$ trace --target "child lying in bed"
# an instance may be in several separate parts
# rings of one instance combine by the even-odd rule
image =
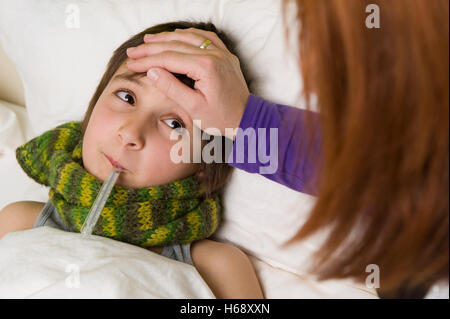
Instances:
[[[192,119],[176,104],[151,85],[144,73],[133,73],[126,68],[127,48],[142,45],[144,35],[192,27],[216,32],[231,51],[229,39],[211,24],[178,22],[154,26],[134,36],[120,46],[114,53],[90,103],[83,121],[66,123],[35,138],[17,149],[17,159],[27,174],[36,181],[50,187],[48,203],[25,201],[9,204],[0,213],[0,239],[5,233],[43,226],[48,226],[78,232],[103,182],[107,177],[114,165],[120,165],[123,170],[109,197],[94,231],[96,235],[104,236],[144,247],[170,258],[194,265],[217,298],[262,298],[263,294],[253,268],[246,255],[236,247],[206,239],[217,229],[220,219],[221,207],[219,194],[232,170],[226,163],[183,162],[175,163],[171,158],[171,149],[178,141],[170,138],[173,130],[193,137],[195,128]],[[175,75],[185,84],[193,87],[194,81],[183,75]],[[194,141],[190,138],[191,155]]]

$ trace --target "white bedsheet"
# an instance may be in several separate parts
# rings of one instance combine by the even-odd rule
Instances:
[[[142,248],[99,236],[85,237],[77,233],[71,233],[48,227],[42,227],[8,234],[0,242],[0,298],[191,298],[214,298],[214,295],[193,266],[167,258]]]

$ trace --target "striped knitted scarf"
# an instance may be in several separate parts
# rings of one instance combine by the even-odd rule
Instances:
[[[115,185],[108,199],[94,230],[93,234],[102,236],[144,247],[187,243],[208,237],[215,231],[218,226],[221,208],[219,197],[205,198],[205,188],[197,177],[192,176],[166,185],[135,189]],[[16,153],[17,160],[28,175],[37,182],[50,187],[49,197],[64,222],[78,233],[103,183],[84,169],[82,159],[82,134],[79,122],[69,122],[46,132],[17,148]]]

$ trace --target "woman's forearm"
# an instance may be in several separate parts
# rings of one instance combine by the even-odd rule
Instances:
[[[248,101],[235,138],[232,151],[227,162],[232,166],[253,173],[258,173],[269,179],[295,190],[312,195],[316,195],[316,189],[314,177],[321,157],[320,150],[321,141],[318,128],[318,117],[317,113],[284,105],[274,104],[252,94]],[[305,125],[304,117],[310,115],[310,122],[315,129],[312,133]],[[311,146],[312,156],[308,158],[309,142],[312,142]],[[315,133],[315,138],[310,134]]]

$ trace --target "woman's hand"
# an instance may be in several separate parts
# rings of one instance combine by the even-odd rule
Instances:
[[[165,32],[144,37],[144,43],[134,48],[128,49],[127,53],[131,60],[127,64],[128,68],[135,72],[147,72],[148,77],[153,81],[155,86],[187,111],[193,120],[201,120],[202,129],[211,134],[217,135],[217,132],[210,131],[206,128],[214,128],[219,129],[222,135],[234,140],[234,129],[239,126],[247,100],[250,94],[237,57],[229,52],[224,44],[215,33],[197,29],[191,28],[189,29],[178,29],[173,32]],[[170,72],[184,74],[196,81],[193,90],[174,77]],[[211,44],[204,49],[200,47],[205,40],[210,40]],[[225,128],[233,128],[233,130],[225,130]]]

